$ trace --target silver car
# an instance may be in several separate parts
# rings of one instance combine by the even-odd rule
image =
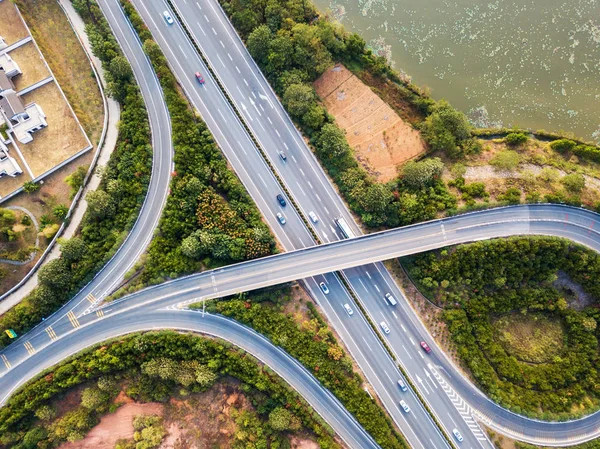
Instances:
[[[387,334],[391,333],[389,328],[385,322],[382,322],[381,321],[380,326],[386,335]]]

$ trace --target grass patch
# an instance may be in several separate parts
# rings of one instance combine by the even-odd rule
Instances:
[[[565,335],[561,320],[544,314],[525,314],[513,312],[499,317],[491,322],[496,332],[495,337],[509,355],[513,356],[518,360],[529,363],[537,364],[550,362],[564,350]]]

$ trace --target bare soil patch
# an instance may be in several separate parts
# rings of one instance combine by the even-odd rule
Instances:
[[[97,145],[102,129],[104,116],[102,98],[91,68],[90,63],[79,41],[62,9],[56,0],[18,0],[17,2],[37,44],[54,74],[91,141]]]
[[[57,85],[51,82],[27,94],[22,97],[25,104],[36,102],[46,114],[48,126],[34,134],[32,143],[18,145],[20,150],[36,177],[44,173],[88,146],[88,142],[70,109],[61,94]]]
[[[42,57],[35,46],[34,42],[30,42],[15,49],[9,53],[11,57],[18,65],[22,72],[22,74],[14,77],[12,80],[15,86],[17,92],[42,80],[50,76],[50,73],[44,62]]]
[[[84,439],[76,442],[67,442],[58,447],[61,449],[84,449],[88,448],[101,449],[113,449],[118,439],[128,439],[132,438],[134,433],[133,422],[133,418],[138,415],[163,415],[164,404],[156,403],[147,403],[143,404],[135,403],[128,403],[123,405],[114,413],[102,417],[100,423],[89,432]]]
[[[0,4],[0,16],[2,19],[0,22],[0,34],[4,39],[7,45],[10,45],[28,36],[27,30],[23,23],[15,5],[10,1],[2,1]]]
[[[366,85],[342,65],[338,65],[325,72],[313,85],[330,114],[334,116],[339,126],[346,131],[347,140],[356,153],[356,157],[365,168],[381,182],[386,182],[397,177],[397,166],[425,152],[425,145],[418,132],[406,122],[387,104]]]

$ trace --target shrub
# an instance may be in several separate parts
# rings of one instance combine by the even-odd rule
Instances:
[[[561,182],[569,191],[578,193],[582,191],[585,187],[586,183],[585,177],[581,174],[576,173],[572,173],[564,176],[561,180]]]
[[[563,153],[571,151],[576,146],[576,142],[573,141],[568,139],[561,139],[552,142],[548,145],[554,150]]]
[[[528,141],[528,137],[524,134],[519,132],[512,132],[514,133],[509,133],[504,139],[504,141],[507,145],[512,146],[519,146],[523,144]]]
[[[516,151],[512,150],[505,150],[498,153],[490,160],[490,164],[498,170],[507,170],[511,171],[515,169],[519,165],[520,161],[520,156]]]

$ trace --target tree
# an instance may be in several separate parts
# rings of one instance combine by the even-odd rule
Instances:
[[[36,410],[35,415],[37,418],[43,421],[49,421],[55,418],[56,416],[56,412],[54,408],[52,406],[48,405],[42,405]]]
[[[76,170],[66,177],[64,181],[71,187],[71,198],[75,197],[74,196],[82,186],[87,172],[87,166],[78,166]]]
[[[180,246],[182,254],[187,257],[194,259],[198,259],[205,254],[203,251],[203,246],[195,234],[193,234],[183,239]]]
[[[38,281],[40,285],[50,287],[52,290],[65,292],[69,290],[71,281],[72,279],[71,272],[66,265],[65,261],[59,258],[50,261],[41,267],[38,272]]]
[[[86,254],[88,249],[86,244],[82,238],[76,236],[69,239],[59,239],[59,243],[60,245],[62,258],[68,263],[70,264],[78,262],[83,259]]]
[[[583,175],[576,173],[572,173],[564,176],[561,180],[561,182],[569,191],[578,193],[582,191],[585,187],[586,183],[585,177]]]
[[[314,90],[309,86],[305,84],[291,84],[285,91],[283,97],[283,101],[289,113],[296,118],[301,117],[308,112],[315,102],[315,97]]]
[[[289,410],[281,407],[276,407],[269,415],[269,424],[273,430],[279,431],[283,431],[288,430],[291,422],[292,414]]]
[[[446,152],[451,157],[455,158],[461,155],[460,147],[465,141],[471,137],[471,127],[467,119],[464,114],[458,111],[448,104],[445,100],[441,100],[432,108],[432,112],[427,118],[421,127],[423,136],[432,149]]]
[[[502,170],[509,171],[513,170],[519,165],[520,161],[520,156],[516,151],[512,150],[505,150],[496,154],[490,161],[491,165],[498,170]]]
[[[41,186],[40,184],[33,181],[28,181],[23,184],[23,190],[27,193],[33,193],[39,190]]]
[[[123,56],[119,55],[112,59],[109,65],[109,70],[112,76],[116,79],[121,81],[125,81],[130,80],[133,74],[131,67],[127,59]]]
[[[313,104],[302,117],[302,122],[307,126],[313,130],[317,130],[321,128],[325,120],[325,112],[324,108],[317,104]]]
[[[408,161],[402,168],[402,181],[407,185],[414,188],[421,188],[434,182],[433,181],[441,176],[444,166],[443,162],[438,158],[428,158],[421,161]]]
[[[266,25],[260,25],[251,32],[247,39],[247,46],[250,53],[260,64],[266,63],[269,55],[271,42],[273,37],[270,28]]]
[[[116,206],[113,200],[109,194],[103,190],[90,191],[86,196],[86,200],[88,205],[87,213],[90,218],[93,219],[99,220],[113,216],[116,210]]]
[[[86,408],[90,410],[101,410],[105,409],[110,399],[110,395],[96,387],[91,387],[83,390],[81,398],[81,405]]]
[[[66,205],[61,204],[56,206],[53,209],[53,213],[56,218],[60,220],[64,220],[66,217],[68,213],[69,209]]]
[[[327,158],[338,158],[350,152],[350,148],[347,142],[343,131],[334,124],[326,123],[322,128],[316,139],[318,146]]]
[[[214,383],[217,378],[217,376],[208,366],[204,365],[199,365],[196,369],[195,373],[196,377],[196,381],[200,386],[205,388],[210,386]]]
[[[364,39],[359,35],[355,33],[352,33],[347,36],[346,41],[346,53],[350,58],[358,59],[364,52],[365,46],[366,44]]]

